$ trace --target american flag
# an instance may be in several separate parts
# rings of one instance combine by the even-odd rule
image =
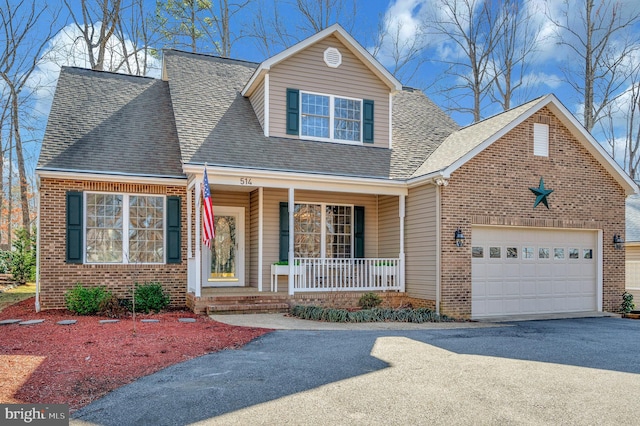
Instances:
[[[215,238],[214,217],[213,207],[207,172],[205,165],[204,174],[204,178],[202,187],[203,197],[203,243],[209,248],[211,248],[211,241]]]

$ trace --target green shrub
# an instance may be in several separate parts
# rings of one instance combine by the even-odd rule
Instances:
[[[370,309],[379,306],[382,302],[382,300],[378,294],[371,292],[369,292],[362,295],[358,301],[358,305],[364,309]]]
[[[624,292],[622,296],[623,302],[622,300],[621,309],[622,313],[628,313],[632,311],[635,307],[635,305],[633,301],[633,295],[627,292]]]
[[[2,251],[0,254],[0,273],[11,273],[14,280],[20,284],[35,281],[36,265],[36,234],[35,229],[29,236],[25,229],[17,229],[16,232],[17,239],[12,242],[13,249],[9,251]]]
[[[162,286],[159,282],[151,282],[143,284],[136,283],[134,295],[135,307],[136,312],[140,312],[149,313],[151,310],[157,313],[166,308],[170,302],[170,296],[163,291]]]
[[[111,298],[112,294],[106,290],[103,286],[87,288],[78,283],[74,288],[66,292],[65,295],[66,306],[68,310],[80,315],[95,315],[100,309],[101,304],[107,299]]]

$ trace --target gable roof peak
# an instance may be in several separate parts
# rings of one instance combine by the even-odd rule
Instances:
[[[316,43],[330,36],[335,36],[379,78],[394,92],[402,90],[402,84],[376,59],[339,24],[336,23],[303,40],[266,60],[261,63],[247,83],[242,91],[242,96],[250,96],[271,68],[299,52]]]

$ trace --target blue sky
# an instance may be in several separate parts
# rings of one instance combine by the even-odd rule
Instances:
[[[421,60],[414,73],[402,73],[398,76],[403,84],[422,89],[440,106],[445,109],[451,106],[441,89],[452,87],[459,82],[459,77],[447,73],[446,61],[455,61],[460,52],[450,38],[432,33],[420,39],[421,24],[426,16],[439,16],[441,9],[437,4],[440,0],[356,0],[357,12],[354,17],[350,12],[335,17],[364,47],[372,51],[379,40],[379,29],[398,35],[396,41],[402,46],[415,45],[416,41],[421,49]],[[545,94],[554,93],[567,108],[581,121],[582,104],[579,97],[566,81],[563,69],[577,64],[570,47],[557,44],[557,35],[563,33],[552,27],[549,16],[562,17],[562,2],[557,0],[530,0],[525,4],[532,17],[531,22],[540,32],[535,51],[530,57],[529,65],[524,74],[525,87],[514,94],[512,107]],[[55,38],[49,47],[48,60],[42,62],[34,79],[47,83],[37,91],[34,107],[41,123],[45,122],[48,114],[54,85],[61,65],[87,66],[83,53],[73,48],[73,41],[78,34],[72,25],[67,25]],[[231,22],[232,30],[237,34],[248,31],[248,24],[253,21],[257,10],[263,10],[265,19],[269,19],[274,2],[267,0],[253,0],[249,7],[241,11]],[[267,58],[252,38],[242,38],[232,48],[232,57],[259,62]],[[299,40],[312,34],[295,11],[284,3],[289,0],[279,0],[282,6],[279,11],[293,33]],[[393,66],[388,54],[390,44],[387,36],[377,56],[384,66]],[[482,111],[483,118],[502,111],[497,104],[484,100]],[[468,125],[472,120],[471,115],[450,111],[452,117],[461,125]],[[621,2],[623,13],[632,13],[638,6],[633,0]],[[572,13],[567,20],[571,25],[575,25],[580,14]],[[62,0],[47,1],[49,7],[63,7]],[[572,11],[578,10],[582,0],[570,0]],[[34,166],[38,147],[36,142],[29,162]],[[594,135],[606,146],[599,128],[594,128]],[[155,1],[148,0],[149,11],[154,9]],[[69,15],[64,11],[60,18],[62,23]],[[616,123],[623,127],[624,121],[621,116]],[[151,75],[158,77],[158,65]],[[480,6],[483,0],[476,0]]]

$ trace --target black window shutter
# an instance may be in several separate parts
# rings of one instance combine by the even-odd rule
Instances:
[[[66,263],[83,263],[83,196],[82,192],[67,191],[66,196]]]
[[[368,143],[374,143],[374,100],[363,100],[363,142]]]
[[[280,202],[279,227],[279,261],[288,261],[289,243],[289,221],[288,206],[288,202]]]
[[[354,254],[355,258],[364,258],[365,254],[364,237],[365,225],[364,206],[354,206]]]
[[[286,133],[290,135],[298,135],[299,133],[299,89],[287,89],[286,96]]]
[[[166,263],[181,263],[181,200],[179,196],[167,196],[167,211],[166,242],[167,252]]]

